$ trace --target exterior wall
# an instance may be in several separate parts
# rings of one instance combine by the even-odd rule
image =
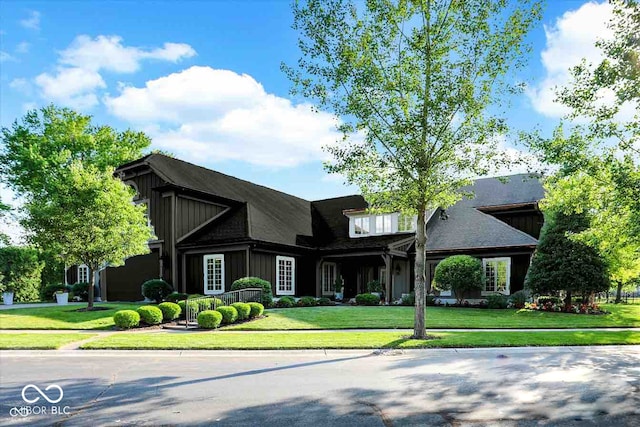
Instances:
[[[315,269],[316,261],[314,257],[309,256],[295,255],[285,252],[284,253],[252,251],[250,263],[250,275],[264,279],[268,281],[272,284],[272,292],[274,297],[282,296],[277,293],[276,272],[276,256],[280,255],[285,256],[292,256],[295,260],[295,296],[316,296],[316,274]]]
[[[214,217],[223,211],[227,207],[208,202],[180,196],[176,198],[176,208],[177,212],[176,219],[176,235],[178,239],[191,231],[208,220]]]
[[[214,249],[209,252],[185,255],[185,262],[186,292],[190,294],[204,294],[204,269],[203,258],[205,255],[218,254],[224,254],[224,261],[225,277],[224,288],[225,292],[230,291],[232,283],[239,278],[246,276],[246,251],[230,251],[226,252]]]
[[[136,185],[139,194],[139,198],[148,200],[149,212],[150,220],[158,239],[167,241],[170,237],[170,211],[166,212],[164,208],[164,201],[162,195],[158,192],[153,190],[153,188],[161,186],[166,183],[153,172],[147,172],[136,176],[128,177],[124,178],[125,183],[132,182]]]
[[[158,278],[159,274],[159,255],[158,251],[152,251],[151,253],[134,257],[127,259],[124,266],[118,267],[109,267],[105,269],[103,275],[106,286],[106,297],[108,301],[140,301],[144,299],[141,292],[141,285],[148,280]]]
[[[408,260],[393,260],[392,265],[392,290],[391,301],[401,299],[402,295],[410,292],[411,280],[411,270]]]
[[[539,238],[541,229],[544,222],[544,216],[538,211],[533,211],[529,211],[519,212],[518,211],[498,213],[489,213],[493,216],[499,219],[509,225],[532,236],[537,239]]]

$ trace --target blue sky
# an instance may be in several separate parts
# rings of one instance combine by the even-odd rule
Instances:
[[[354,193],[357,189],[345,187],[339,179],[330,177],[322,170],[322,145],[336,138],[330,114],[311,114],[300,100],[291,100],[288,94],[290,83],[280,70],[280,62],[294,63],[298,57],[296,34],[291,28],[292,19],[289,1],[163,1],[149,2],[65,1],[1,1],[0,123],[5,127],[32,108],[52,103],[69,106],[93,115],[96,123],[147,131],[153,138],[155,146],[174,152],[179,157],[239,177],[309,199],[316,199]],[[537,125],[548,132],[556,125],[563,110],[554,103],[551,88],[566,81],[566,69],[583,57],[597,61],[598,53],[593,47],[595,37],[604,36],[609,7],[598,2],[553,1],[546,6],[543,20],[530,35],[533,46],[528,68],[519,76],[528,84],[527,93],[516,100],[509,117],[511,123],[522,129]],[[2,198],[6,200],[8,193],[3,189]]]

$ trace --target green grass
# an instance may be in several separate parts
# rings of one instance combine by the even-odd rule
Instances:
[[[509,309],[499,310],[438,307],[427,307],[426,328],[586,328],[609,327],[640,327],[640,305],[621,305],[607,304],[603,307],[612,314],[606,315],[582,315]],[[316,329],[377,328],[413,328],[414,307],[357,307],[339,306],[337,307],[320,307],[268,310],[265,318],[242,324],[229,326],[225,329],[246,330],[293,330]]]
[[[215,349],[219,350],[294,349],[339,349],[416,348],[542,346],[602,345],[623,344],[640,344],[640,332],[632,331],[598,331],[576,332],[569,331],[549,332],[446,332],[434,334],[438,339],[426,340],[412,340],[399,332],[337,332],[261,333],[207,332],[199,333],[143,334],[120,333],[89,342],[80,347],[83,349]]]
[[[39,333],[16,333],[14,334],[0,334],[0,349],[6,350],[13,349],[57,349],[64,345],[77,341],[88,339],[95,336],[95,334],[73,333]]]
[[[141,305],[125,303],[121,304],[115,303],[102,303],[95,306],[105,307],[109,307],[109,310],[105,310],[88,312],[78,312],[77,310],[84,307],[80,305],[64,306],[57,306],[36,308],[13,309],[0,311],[0,329],[45,329],[49,330],[54,329],[64,330],[75,329],[79,330],[102,329],[108,329],[114,326],[112,317],[115,312],[122,309],[135,309]]]

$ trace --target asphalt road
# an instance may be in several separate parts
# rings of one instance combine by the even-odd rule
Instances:
[[[0,356],[0,425],[75,425],[79,426],[146,425],[294,426],[298,425],[363,426],[474,425],[640,426],[640,346],[608,347],[454,350],[425,350],[376,354],[364,351],[262,352],[47,352],[3,352]],[[20,395],[28,383],[40,387],[42,396],[33,386],[24,390],[25,398],[35,403],[27,404]],[[45,399],[56,401],[61,393],[52,384],[60,386],[64,394],[59,402],[50,405]],[[47,415],[32,415],[44,406]],[[24,407],[33,413],[27,416]]]

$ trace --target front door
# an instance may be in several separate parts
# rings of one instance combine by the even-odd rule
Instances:
[[[357,292],[357,273],[356,269],[349,265],[343,265],[341,272],[342,277],[344,281],[344,298],[352,298],[356,296]]]

